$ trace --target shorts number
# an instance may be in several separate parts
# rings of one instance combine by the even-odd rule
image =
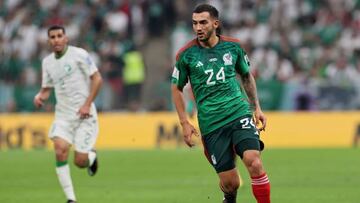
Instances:
[[[240,122],[242,125],[242,129],[247,129],[251,128],[251,126],[255,127],[254,122],[253,124],[253,119],[248,118],[244,118],[240,120]]]
[[[241,125],[242,124],[241,128],[244,129],[250,129],[251,127],[251,126],[255,128],[256,129],[256,127],[253,121],[253,119],[249,118],[244,118],[240,120]],[[257,130],[256,131],[255,134],[259,135],[257,134],[259,134]]]

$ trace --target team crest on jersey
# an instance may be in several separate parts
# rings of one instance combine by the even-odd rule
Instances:
[[[233,64],[232,61],[232,56],[230,52],[223,55],[224,66],[225,65],[232,65]]]
[[[71,70],[72,69],[70,65],[66,64],[65,66],[64,64],[64,69],[66,73],[69,73]]]

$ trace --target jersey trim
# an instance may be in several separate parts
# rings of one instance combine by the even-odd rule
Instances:
[[[60,53],[57,55],[54,51],[54,55],[56,59],[60,59],[61,57],[65,55],[68,49],[68,45],[66,45],[65,49]]]
[[[222,41],[230,42],[234,42],[240,44],[240,40],[232,37],[220,35],[221,36],[219,36]]]
[[[189,48],[193,46],[198,45],[197,39],[194,39],[188,42],[181,48],[179,50],[176,55],[176,60],[179,60],[181,53],[182,53]]]

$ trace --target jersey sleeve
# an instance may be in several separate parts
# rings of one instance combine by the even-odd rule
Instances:
[[[79,49],[79,54],[80,66],[79,66],[83,71],[86,75],[90,77],[92,75],[96,72],[98,71],[98,69],[95,64],[93,60],[91,59],[90,54],[86,51],[82,49]]]
[[[42,64],[42,83],[41,87],[44,88],[52,88],[54,86],[52,78],[50,76],[49,72],[48,72],[46,63],[43,59]]]
[[[243,49],[239,46],[238,47],[238,55],[235,68],[236,68],[236,71],[241,75],[247,74],[250,70],[250,64],[249,59],[247,55]]]
[[[186,64],[185,62],[184,64],[184,59],[181,55],[177,60],[173,70],[172,77],[172,84],[176,84],[178,87],[178,88],[182,90],[185,85],[187,84],[188,80],[188,70]]]

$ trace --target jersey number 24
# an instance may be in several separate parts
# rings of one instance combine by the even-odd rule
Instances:
[[[208,78],[206,82],[207,85],[215,85],[216,83],[216,81],[220,81],[224,82],[225,80],[225,76],[224,67],[221,67],[219,71],[216,74],[216,80],[213,80],[214,72],[214,70],[212,69],[205,70],[205,74],[208,75]]]

